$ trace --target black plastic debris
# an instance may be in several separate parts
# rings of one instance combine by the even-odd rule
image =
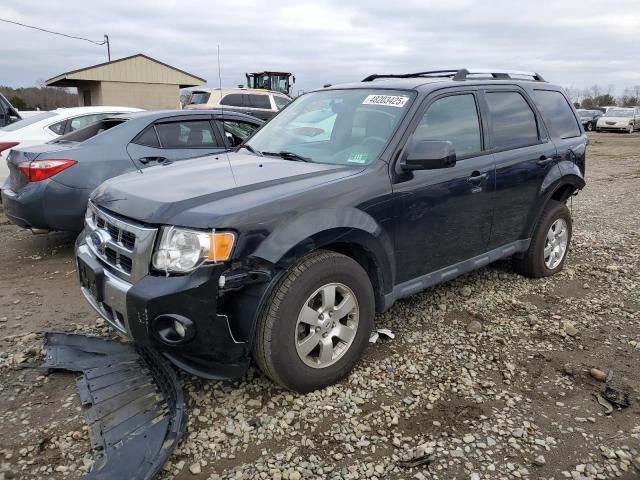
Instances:
[[[630,406],[630,397],[629,393],[620,391],[617,389],[606,384],[604,391],[603,389],[602,395],[607,401],[621,408],[626,408]]]
[[[76,381],[85,417],[90,427],[91,444],[94,451],[94,467],[84,478],[90,480],[149,480],[156,476],[184,434],[186,419],[182,388],[171,366],[156,353],[128,343],[122,343],[100,338],[74,334],[46,333],[44,341],[47,353],[44,368],[69,370],[83,373]]]

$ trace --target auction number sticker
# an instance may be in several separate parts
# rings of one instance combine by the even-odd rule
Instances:
[[[387,95],[380,95],[374,94],[366,97],[362,103],[364,105],[379,105],[390,106],[400,108],[404,107],[409,98],[405,96]]]

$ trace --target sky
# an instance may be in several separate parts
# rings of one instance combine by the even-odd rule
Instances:
[[[296,76],[295,93],[331,84],[356,81],[372,73],[402,73],[446,68],[483,67],[537,71],[547,80],[566,86],[582,88],[595,84],[614,87],[614,92],[621,93],[624,88],[640,84],[640,0],[541,0],[531,1],[475,0],[343,1],[335,0],[210,1],[133,0],[88,1],[83,0],[1,0],[0,17],[99,41],[105,33],[110,36],[112,59],[142,53],[208,80],[210,86],[219,87],[217,48],[221,51],[221,84],[227,88],[245,82],[244,72],[266,70],[291,70]],[[29,86],[67,71],[107,61],[106,48],[86,42],[64,38],[0,22],[0,84],[14,87]]]

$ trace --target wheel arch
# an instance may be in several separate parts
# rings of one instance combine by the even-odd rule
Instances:
[[[585,186],[585,181],[581,170],[574,162],[564,161],[556,165],[557,166],[548,174],[543,183],[539,196],[541,200],[530,225],[528,233],[529,238],[533,233],[547,204],[551,201],[556,201],[564,203]]]
[[[371,216],[360,210],[355,209],[331,210],[327,209],[308,213],[293,220],[270,235],[248,256],[262,266],[268,273],[269,280],[244,286],[241,291],[232,293],[228,302],[229,316],[233,317],[232,328],[237,337],[247,342],[250,349],[254,339],[256,321],[265,307],[267,299],[286,271],[307,254],[321,249],[328,250],[348,256],[360,264],[368,275],[374,290],[376,311],[380,312],[384,310],[384,298],[393,288],[393,269],[395,259],[392,240]]]

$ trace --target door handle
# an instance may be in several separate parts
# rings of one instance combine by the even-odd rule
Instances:
[[[544,167],[550,163],[560,159],[560,155],[546,156],[548,155],[541,155],[538,161],[536,162],[538,166]]]
[[[467,178],[467,182],[474,184],[478,184],[484,181],[488,177],[487,173],[482,173],[482,175],[479,171],[475,171],[473,172],[472,172],[471,176]]]
[[[145,157],[139,158],[139,161],[143,164],[147,164],[151,162],[159,162],[157,163],[163,162],[167,160],[165,157],[152,156],[150,157]]]

